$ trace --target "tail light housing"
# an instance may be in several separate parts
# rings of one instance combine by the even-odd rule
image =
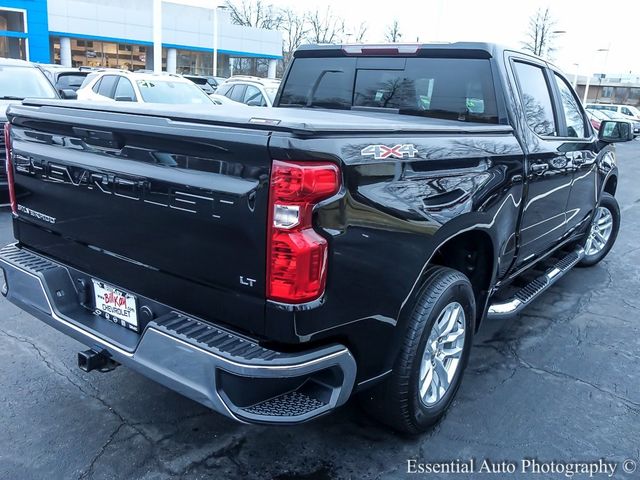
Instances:
[[[7,121],[4,126],[4,132],[5,152],[6,156],[5,163],[8,187],[11,209],[13,214],[17,214],[17,204],[15,192],[14,178],[12,154],[12,149],[10,135],[10,125]]]
[[[270,187],[267,272],[267,299],[288,303],[303,303],[319,298],[325,290],[328,247],[327,240],[317,233],[312,226],[313,207],[319,202],[337,193],[340,187],[340,177],[338,165],[328,162],[298,162],[273,160]]]

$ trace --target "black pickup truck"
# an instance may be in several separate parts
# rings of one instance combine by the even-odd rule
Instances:
[[[10,107],[5,132],[15,242],[0,250],[4,296],[24,310],[89,347],[78,355],[80,368],[108,370],[121,363],[235,420],[268,424],[294,424],[330,412],[357,392],[366,407],[395,430],[421,432],[441,418],[459,387],[474,335],[485,317],[514,315],[574,266],[593,266],[609,252],[621,221],[616,199],[617,170],[613,143],[634,138],[627,122],[605,121],[596,135],[567,79],[553,66],[535,57],[489,44],[461,43],[448,45],[310,46],[297,50],[272,109],[221,106],[175,109],[165,106],[30,100]]]

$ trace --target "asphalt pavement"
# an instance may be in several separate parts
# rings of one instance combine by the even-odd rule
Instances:
[[[608,257],[596,267],[571,271],[520,316],[512,320],[486,322],[476,339],[469,366],[457,397],[443,421],[428,434],[411,438],[392,433],[369,418],[352,402],[335,413],[311,423],[294,427],[241,426],[123,367],[106,374],[81,372],[76,365],[76,354],[85,347],[49,327],[0,298],[0,479],[154,479],[177,478],[312,480],[415,477],[408,473],[409,462],[457,462],[458,467],[474,458],[476,470],[483,461],[517,463],[516,474],[497,474],[490,478],[567,478],[562,474],[523,474],[519,469],[523,459],[536,459],[539,463],[607,460],[618,464],[613,478],[640,478],[640,472],[625,473],[640,459],[640,162],[640,140],[618,146],[620,177],[617,196],[622,208],[622,224],[618,240]],[[5,210],[0,213],[0,245],[12,241],[10,215]],[[429,478],[472,478],[464,473],[452,475],[420,475]]]

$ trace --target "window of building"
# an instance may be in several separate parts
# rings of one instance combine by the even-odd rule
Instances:
[[[0,8],[0,57],[19,59],[27,59],[26,38],[22,38],[11,36],[5,36],[2,32],[10,32],[25,33],[25,12],[21,10],[13,10]]]
[[[199,52],[184,50],[177,50],[176,55],[176,72],[182,74],[211,75],[213,71],[213,54],[208,52]]]
[[[146,68],[146,46],[142,46],[134,44],[126,44],[93,40],[77,39],[71,38],[71,48],[72,66],[77,67],[81,66],[104,67],[132,70],[132,71]],[[61,63],[60,56],[60,39],[54,36],[51,40],[55,63]]]
[[[566,134],[569,137],[585,138],[585,121],[577,99],[571,89],[563,79],[557,75],[554,75],[560,94],[567,131]]]
[[[640,100],[640,88],[630,88],[628,99],[628,100],[636,102],[639,100]]]
[[[606,98],[610,98],[613,94],[613,87],[608,86],[604,86],[601,90],[601,97]]]
[[[615,87],[614,96],[614,103],[624,103],[628,92],[628,88],[626,87]]]
[[[24,33],[25,31],[25,12],[20,10],[6,10],[0,8],[0,31],[8,31]]]
[[[550,92],[546,80],[543,69],[537,66],[520,62],[515,62],[515,68],[518,79],[522,104],[527,122],[535,133],[542,136],[555,136],[557,131],[555,121]]]

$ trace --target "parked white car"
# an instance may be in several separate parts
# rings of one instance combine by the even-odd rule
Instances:
[[[603,104],[589,103],[586,105],[586,109],[591,110],[596,110],[614,112],[619,114],[625,117],[630,120],[640,121],[640,110],[634,106],[629,105]]]
[[[111,69],[89,74],[77,92],[78,100],[110,102],[117,101],[172,104],[215,104],[206,93],[192,82],[178,75],[131,72]]]
[[[235,76],[228,79],[218,87],[215,93],[226,97],[236,102],[251,106],[261,106],[272,107],[280,84],[280,79],[271,79],[248,76]]]

